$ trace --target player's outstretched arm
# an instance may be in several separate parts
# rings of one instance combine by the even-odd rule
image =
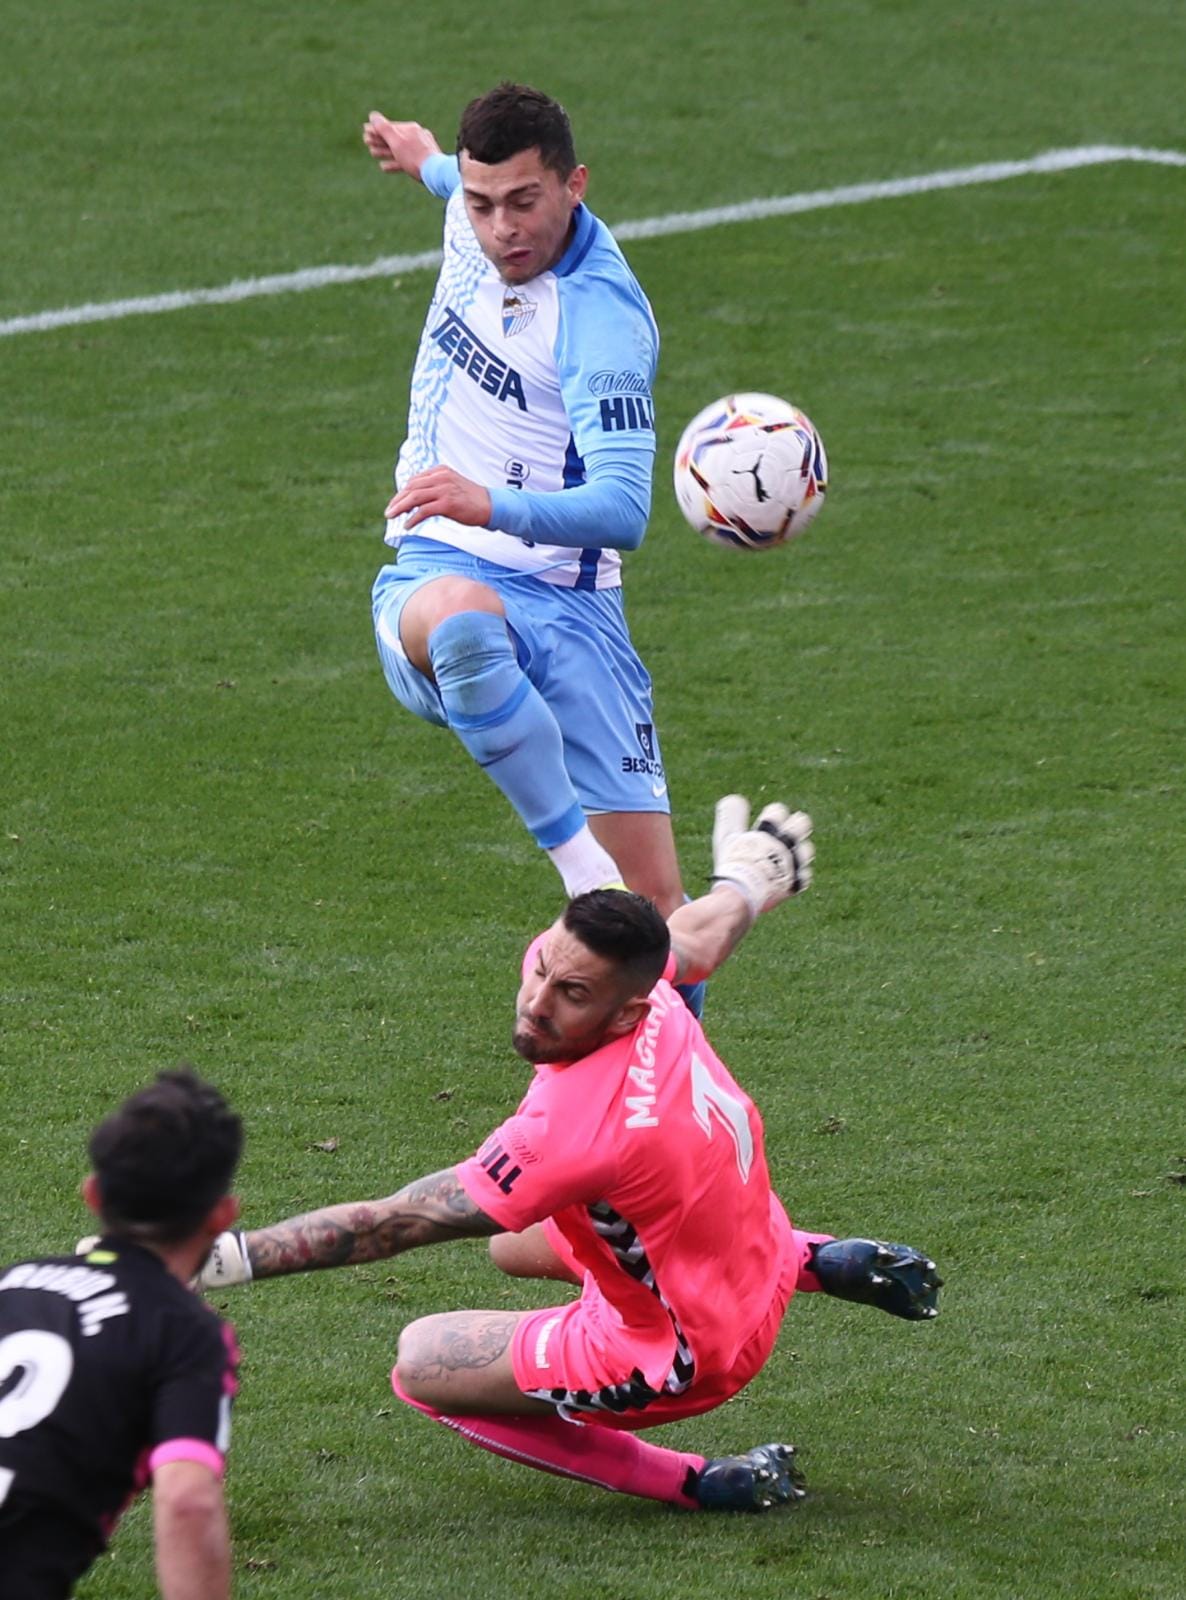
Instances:
[[[209,1467],[192,1460],[179,1460],[162,1464],[153,1474],[153,1518],[158,1583],[163,1600],[229,1600],[231,1589],[231,1559],[228,1523],[221,1483]]]
[[[197,1279],[201,1287],[212,1288],[242,1283],[258,1278],[382,1260],[421,1246],[466,1237],[488,1237],[505,1229],[476,1206],[451,1168],[417,1180],[386,1199],[331,1206],[257,1230],[220,1233]]]
[[[937,1295],[942,1283],[933,1260],[913,1247],[860,1238],[812,1244],[810,1265],[824,1292],[839,1298],[875,1306],[883,1311],[910,1320],[930,1320],[938,1315]]]
[[[804,812],[792,812],[780,802],[765,806],[752,829],[749,824],[749,803],[740,795],[730,795],[717,802],[713,834],[713,887],[710,893],[681,907],[668,918],[681,982],[697,982],[709,976],[724,962],[761,913],[806,890],[812,881],[814,853],[811,818]]]
[[[415,122],[393,122],[377,111],[372,111],[362,129],[363,142],[384,172],[405,173],[420,182],[423,163],[432,155],[441,153],[441,147],[431,132]]]

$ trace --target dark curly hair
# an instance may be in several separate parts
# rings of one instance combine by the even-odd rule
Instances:
[[[566,112],[559,103],[537,90],[505,81],[469,104],[462,115],[457,138],[457,150],[486,165],[497,165],[526,150],[538,148],[543,166],[566,179],[577,165],[571,126]]]
[[[598,889],[577,896],[568,903],[561,919],[562,926],[591,951],[617,965],[633,995],[646,995],[662,975],[670,950],[670,934],[667,923],[650,900],[625,890]]]
[[[242,1151],[243,1125],[217,1089],[199,1079],[187,1065],[160,1073],[154,1083],[136,1092],[93,1130],[87,1147],[99,1187],[102,1223],[108,1232],[156,1243],[174,1243],[193,1233],[212,1208],[229,1190]]]

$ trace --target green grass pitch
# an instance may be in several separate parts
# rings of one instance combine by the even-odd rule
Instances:
[[[819,876],[806,901],[767,921],[712,986],[708,1030],[763,1106],[780,1192],[803,1225],[900,1237],[934,1252],[949,1282],[939,1323],[921,1329],[817,1298],[793,1306],[775,1359],[743,1397],[667,1438],[713,1453],[785,1436],[799,1444],[813,1495],[800,1513],[749,1520],[686,1517],[495,1462],[394,1405],[385,1382],[401,1322],[452,1305],[545,1303],[546,1289],[500,1281],[477,1244],[225,1296],[246,1353],[229,1487],[241,1595],[258,1600],[802,1597],[806,1600],[1180,1600],[1186,1593],[1183,1517],[1186,1117],[1183,1112],[1184,648],[1182,385],[1186,337],[1186,170],[1112,163],[637,242],[628,249],[663,329],[657,490],[651,534],[627,568],[627,610],[653,676],[686,876],[703,883],[713,799],[730,787],[803,805],[816,817]],[[0,338],[0,695],[0,1257],[63,1246],[85,1229],[76,1190],[86,1130],[117,1096],[184,1056],[229,1091],[250,1127],[241,1188],[248,1223],[382,1192],[467,1154],[521,1091],[507,1037],[518,952],[558,904],[552,871],[454,743],[393,706],[374,658],[367,597],[429,273]],[[998,0],[763,0],[741,9],[703,3],[394,7],[369,0],[114,6],[63,0],[33,13],[6,7],[0,318],[434,248],[438,207],[370,166],[358,130],[371,107],[429,122],[447,142],[463,102],[504,75],[540,83],[569,105],[598,213],[617,222],[1103,143],[1181,151],[1186,16],[1175,0]],[[683,420],[733,387],[782,392],[808,409],[828,443],[833,485],[823,515],[797,547],[751,558],[711,549],[679,524],[666,473]],[[130,1600],[151,1591],[150,1519],[141,1505],[81,1590],[86,1600]]]

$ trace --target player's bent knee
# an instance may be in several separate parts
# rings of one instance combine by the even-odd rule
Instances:
[[[561,1259],[549,1243],[542,1227],[537,1224],[520,1233],[506,1233],[493,1236],[488,1244],[492,1264],[511,1277],[577,1282],[581,1281]]]
[[[489,1252],[492,1263],[502,1272],[513,1277],[527,1277],[535,1275],[530,1271],[524,1253],[522,1240],[519,1235],[507,1233],[493,1236],[489,1242]]]
[[[407,599],[400,614],[399,625],[400,643],[408,658],[417,669],[428,676],[432,675],[428,645],[429,637],[442,622],[453,616],[466,611],[479,611],[505,617],[505,608],[499,595],[491,588],[476,580],[449,574],[426,583]]]
[[[427,1326],[430,1319],[419,1319],[407,1325],[401,1330],[398,1341],[395,1374],[403,1391],[413,1399],[421,1399],[420,1386],[421,1375],[437,1354],[437,1345]]]

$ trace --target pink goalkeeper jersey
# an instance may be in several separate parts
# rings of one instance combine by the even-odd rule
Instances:
[[[634,1032],[567,1066],[540,1065],[520,1106],[456,1172],[473,1202],[510,1232],[551,1217],[586,1276],[584,1292],[606,1343],[630,1350],[649,1384],[672,1394],[686,1389],[695,1378],[730,1370],[736,1354],[769,1310],[791,1242],[789,1221],[769,1184],[761,1119],[754,1105],[720,1061],[670,982],[674,959],[650,995],[650,1013]],[[523,970],[534,958],[538,940],[528,949]]]

